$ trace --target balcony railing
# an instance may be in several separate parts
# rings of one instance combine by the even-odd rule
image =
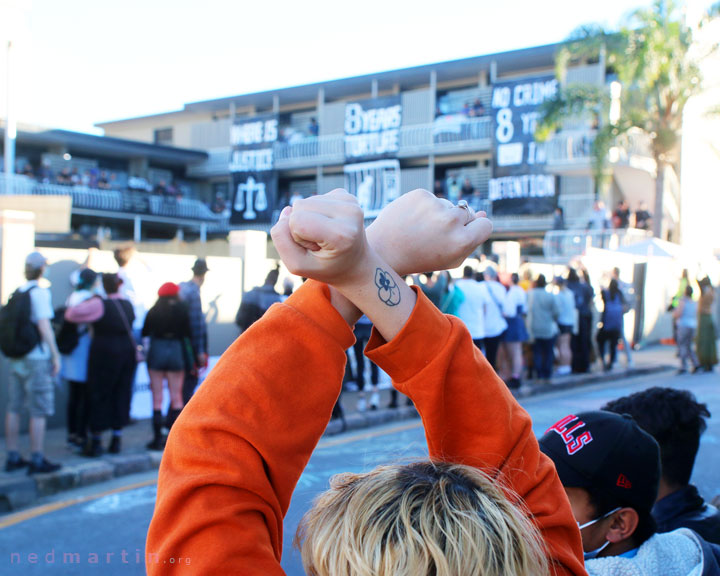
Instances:
[[[583,255],[588,248],[614,249],[643,241],[649,237],[650,232],[636,229],[622,229],[588,230],[578,228],[565,230],[553,230],[546,233],[543,242],[543,251],[546,258],[551,261],[560,262],[566,262],[572,259]]]
[[[441,154],[490,149],[492,122],[490,117],[470,118],[463,115],[440,116],[434,123],[404,126],[400,128],[400,147],[398,156],[405,157],[434,153]],[[273,146],[274,163],[278,170],[324,165],[343,164],[345,160],[344,135],[340,134],[300,137],[288,142],[276,142]],[[206,162],[188,167],[188,175],[198,177],[207,177],[227,174],[231,150],[229,146],[209,150],[209,156]]]
[[[592,146],[596,136],[596,130],[578,130],[558,133],[551,137],[545,144],[548,166],[566,166],[571,167],[577,165],[587,166],[592,160]],[[630,130],[617,138],[608,155],[609,161],[613,163],[631,163],[633,158],[642,161],[652,160],[652,139],[644,132],[640,130]]]
[[[403,126],[400,132],[400,156],[424,155],[431,152],[438,153],[448,153],[489,148],[492,128],[492,122],[490,117],[470,118],[461,115],[438,116],[434,123]]]
[[[592,145],[596,135],[596,131],[574,131],[570,132],[562,132],[551,137],[545,144],[545,148],[547,156],[547,164],[551,166],[556,165],[571,165],[580,163],[586,164],[592,159]]]
[[[290,142],[276,142],[273,147],[274,151],[274,160],[277,167],[281,169],[314,164],[321,164],[342,163],[344,159],[344,138],[342,134],[337,135],[311,136],[302,137]]]
[[[10,177],[0,173],[0,194],[62,196],[70,196],[72,200],[72,211],[78,213],[98,212],[98,216],[112,213],[129,217],[138,216],[160,221],[165,220],[169,223],[185,221],[195,221],[206,224],[213,229],[227,227],[227,216],[212,212],[208,206],[198,200],[181,198],[169,198],[131,191],[105,190],[41,183],[23,176]]]

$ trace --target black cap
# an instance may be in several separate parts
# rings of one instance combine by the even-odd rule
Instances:
[[[604,411],[590,411],[567,416],[550,427],[539,441],[541,449],[554,463],[563,486],[599,490],[619,503],[642,512],[650,512],[657,496],[660,474],[660,452],[656,440],[641,428],[629,415],[620,415]]]
[[[209,271],[205,258],[198,258],[195,262],[192,268],[193,273],[197,275],[202,275]]]

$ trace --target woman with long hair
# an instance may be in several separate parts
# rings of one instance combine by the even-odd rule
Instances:
[[[503,346],[510,365],[510,377],[507,382],[508,388],[517,389],[521,387],[521,376],[523,368],[523,361],[522,346],[529,338],[525,323],[525,317],[527,313],[527,296],[525,292],[519,285],[520,279],[518,273],[512,273],[511,278],[511,283],[504,302],[504,315],[508,326],[504,336]]]
[[[705,372],[713,372],[714,366],[718,363],[717,344],[717,331],[713,320],[712,313],[713,305],[715,297],[714,288],[708,276],[699,281],[700,293],[698,307],[697,357],[701,366]]]
[[[170,407],[165,420],[167,428],[171,428],[184,406],[182,392],[186,366],[187,348],[191,334],[190,320],[188,307],[179,297],[179,285],[169,282],[162,285],[158,291],[158,299],[155,305],[148,311],[142,331],[142,336],[150,340],[147,363],[151,384],[153,407],[152,425],[153,429],[153,438],[147,446],[150,450],[163,450],[165,440],[162,433],[163,423],[162,411],[163,397],[163,384],[167,380],[170,397]]]
[[[608,288],[602,291],[602,298],[604,306],[601,317],[601,326],[596,335],[599,356],[602,362],[605,371],[610,371],[614,367],[617,351],[617,346],[623,326],[623,306],[624,300],[616,279],[612,279],[609,284]],[[609,345],[609,353],[607,358],[605,354],[606,344]]]
[[[362,211],[355,197],[340,190],[299,201],[283,211],[271,234],[278,251],[291,273],[311,278],[284,303],[274,306],[222,356],[171,432],[160,469],[156,507],[148,534],[146,568],[150,574],[165,573],[164,558],[188,558],[195,573],[281,574],[283,522],[296,483],[324,431],[340,389],[346,350],[353,340],[351,327],[364,311],[375,327],[365,354],[391,375],[395,386],[414,400],[426,430],[430,459],[416,464],[385,466],[366,473],[338,475],[302,520],[297,539],[306,573],[318,576],[379,575],[420,576],[584,574],[580,533],[554,467],[540,451],[529,418],[476,347],[462,321],[441,313],[417,287],[410,288],[401,278],[407,274],[458,266],[491,233],[490,221],[465,206],[455,206],[421,189],[405,194],[384,208],[365,234]]]

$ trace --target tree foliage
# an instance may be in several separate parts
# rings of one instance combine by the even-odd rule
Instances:
[[[541,110],[541,120],[537,138],[543,140],[560,127],[565,119],[594,115],[598,131],[593,149],[593,171],[597,189],[607,173],[607,153],[616,137],[632,128],[642,129],[652,140],[653,155],[658,163],[658,177],[662,178],[661,169],[664,163],[676,163],[684,107],[689,98],[701,89],[701,76],[697,58],[692,54],[693,31],[685,22],[681,8],[674,0],[656,0],[648,7],[635,10],[617,31],[608,31],[598,24],[583,25],[572,33],[556,55],[556,73],[563,87],[553,99],[546,102]],[[574,64],[588,64],[604,61],[609,79],[616,79],[622,85],[619,112],[610,120],[611,101],[608,86],[566,83],[568,68]],[[708,18],[720,15],[720,1],[708,11]],[[663,207],[661,198],[655,202],[656,212]]]

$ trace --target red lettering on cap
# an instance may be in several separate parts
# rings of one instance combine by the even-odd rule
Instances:
[[[619,487],[627,489],[631,489],[632,488],[632,484],[630,480],[622,474],[621,473],[618,477],[616,484]]]
[[[589,431],[585,431],[577,436],[572,436],[575,431],[585,426],[585,423],[574,415],[569,415],[557,422],[546,431],[546,433],[552,431],[560,435],[565,445],[569,455],[573,455],[580,451],[586,445],[593,441],[593,437]],[[576,420],[578,421],[571,427],[568,426]]]

